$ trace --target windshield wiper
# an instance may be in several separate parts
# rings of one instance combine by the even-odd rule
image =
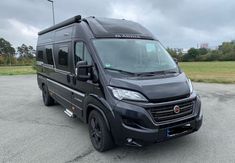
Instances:
[[[160,75],[173,74],[178,72],[174,70],[165,70],[167,71],[162,71],[148,72],[140,73],[136,75],[141,77],[144,76],[153,76]]]
[[[163,72],[166,74],[170,74],[179,73],[179,71],[175,70],[167,70]]]
[[[165,75],[164,71],[157,71],[155,72],[145,72],[137,74],[137,76],[141,76],[139,77],[146,76],[152,76],[161,75]]]
[[[119,69],[112,68],[108,67],[103,68],[105,69],[115,71],[125,74],[133,75],[135,76],[138,74],[131,72]]]

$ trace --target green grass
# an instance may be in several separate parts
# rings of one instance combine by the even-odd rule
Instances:
[[[30,74],[34,74],[36,73],[36,69],[35,71],[32,66],[1,66],[0,69],[0,75],[23,75]]]
[[[235,83],[235,62],[231,62],[233,61],[229,62],[182,62],[181,61],[180,66],[183,70],[189,77],[192,81],[202,82],[213,83]]]
[[[180,66],[183,70],[189,77],[192,81],[202,82],[213,83],[234,83],[235,85],[235,62],[230,61],[232,62],[179,62]],[[31,67],[33,66],[3,66],[1,67],[0,68],[0,75],[19,75],[30,74],[34,74],[37,72]]]

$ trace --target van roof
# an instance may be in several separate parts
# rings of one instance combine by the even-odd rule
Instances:
[[[101,18],[97,18],[93,16],[91,17],[83,18],[79,15],[78,15],[74,17],[73,17],[53,26],[39,32],[38,35],[41,35],[49,32],[63,27],[74,23],[79,23],[84,22],[88,25],[94,36],[95,37],[99,38],[104,37],[108,37],[129,38],[138,38],[155,39],[153,35],[145,28],[139,24],[135,22],[122,19]]]

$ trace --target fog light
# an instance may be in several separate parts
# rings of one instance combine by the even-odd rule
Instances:
[[[133,128],[142,129],[145,127],[143,122],[140,121],[142,120],[135,119],[125,118],[127,117],[122,117],[123,124],[125,124],[125,125]]]

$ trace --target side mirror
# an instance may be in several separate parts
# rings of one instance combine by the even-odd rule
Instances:
[[[177,58],[173,58],[173,59],[178,66],[178,59]]]
[[[92,65],[88,65],[86,61],[80,61],[76,64],[75,75],[76,73],[76,78],[81,81],[86,81],[90,79],[91,79],[91,77]]]

